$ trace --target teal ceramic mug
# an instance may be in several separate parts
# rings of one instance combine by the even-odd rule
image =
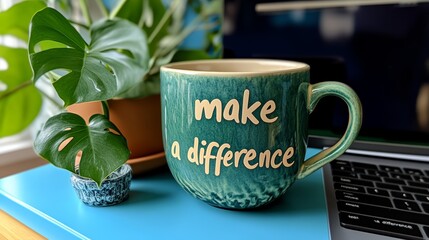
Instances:
[[[303,63],[289,61],[245,59],[224,59],[181,62],[166,65],[161,68],[161,100],[162,108],[163,140],[168,165],[175,179],[184,189],[195,197],[217,207],[237,209],[242,209],[258,207],[271,202],[283,194],[295,180],[303,178],[339,156],[348,148],[357,135],[361,125],[362,112],[360,102],[354,91],[346,85],[336,82],[309,83],[309,66]],[[349,111],[349,122],[344,136],[332,147],[322,151],[309,159],[305,160],[308,132],[308,118],[320,99],[329,95],[337,96],[347,103]]]

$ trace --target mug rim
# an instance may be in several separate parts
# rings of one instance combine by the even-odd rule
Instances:
[[[208,60],[196,60],[175,62],[161,66],[161,72],[174,72],[183,74],[203,76],[241,76],[245,77],[254,76],[276,75],[285,74],[308,71],[310,69],[309,65],[301,62],[286,60],[264,59],[210,59]],[[224,71],[206,70],[208,66],[223,65],[224,68],[234,63],[237,64],[252,65],[257,68],[259,64],[260,69],[252,68],[252,71]],[[200,69],[195,66],[199,65]],[[267,69],[262,67],[267,66]]]

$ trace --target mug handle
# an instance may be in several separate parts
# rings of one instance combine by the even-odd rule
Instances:
[[[309,92],[307,110],[308,108],[310,114],[313,111],[320,99],[326,96],[335,96],[340,98],[345,101],[348,107],[349,117],[347,129],[341,139],[333,146],[322,151],[305,161],[303,163],[296,178],[301,179],[309,175],[331,161],[335,159],[344,153],[358,135],[362,122],[362,109],[360,101],[356,93],[351,88],[344,84],[339,82],[321,82],[313,85],[311,83],[308,90]]]

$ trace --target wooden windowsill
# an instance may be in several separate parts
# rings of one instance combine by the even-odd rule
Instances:
[[[20,172],[42,165],[46,163],[46,161],[42,160],[35,154],[33,149],[31,139],[26,141],[20,141],[13,144],[4,145],[0,147],[0,178],[14,174]]]

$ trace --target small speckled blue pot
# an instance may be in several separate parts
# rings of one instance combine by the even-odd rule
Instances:
[[[356,136],[361,124],[361,110],[359,100],[354,92],[343,84],[332,82],[310,85],[309,80],[309,65],[287,61],[263,60],[204,60],[169,64],[161,68],[161,95],[163,134],[164,147],[168,165],[175,179],[184,189],[195,197],[217,207],[236,209],[254,208],[270,203],[284,193],[295,180],[307,176],[344,152]],[[319,100],[326,95],[333,95],[341,98],[348,104],[350,112],[350,122],[344,138],[332,148],[328,149],[305,161],[308,132],[307,128],[309,115]]]
[[[102,183],[100,189],[95,182],[91,179],[83,178],[75,174],[72,174],[71,179],[72,186],[73,186],[78,197],[87,205],[100,207],[107,206],[115,205],[120,203],[128,199],[129,195],[130,186],[132,177],[132,169],[128,164],[124,164],[117,170],[107,177]]]

